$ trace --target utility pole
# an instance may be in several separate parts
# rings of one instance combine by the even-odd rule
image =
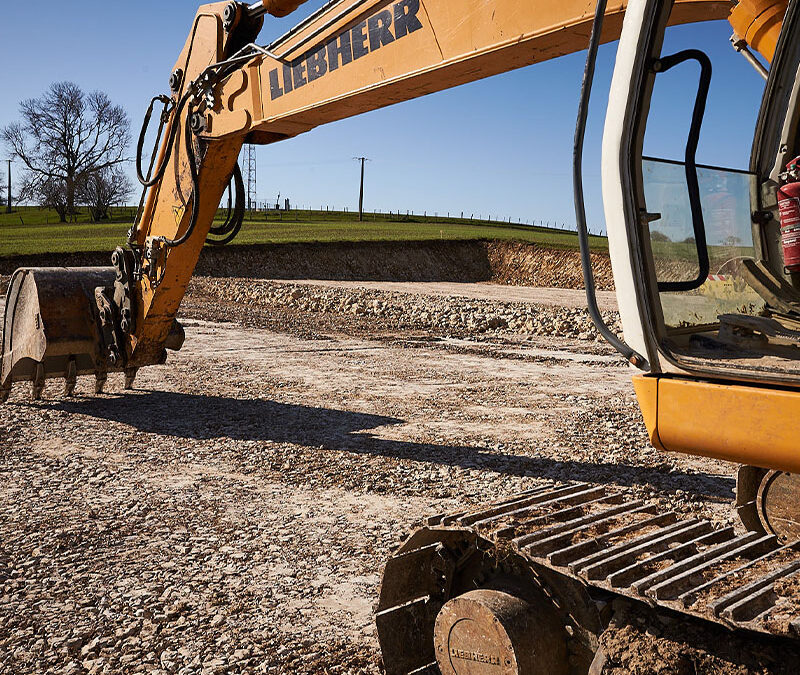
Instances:
[[[11,170],[12,163],[12,159],[7,160],[8,166],[8,171],[7,182],[8,180],[7,189],[7,204],[6,213],[12,213],[11,193],[12,177],[12,168]]]
[[[363,221],[363,207],[364,185],[364,172],[365,162],[370,160],[365,157],[354,157],[353,159],[361,163],[360,185],[359,200],[359,221]]]

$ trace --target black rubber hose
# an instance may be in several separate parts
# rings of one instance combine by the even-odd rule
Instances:
[[[153,152],[155,154],[158,150],[159,144],[165,123],[164,114],[171,99],[164,96],[153,97],[148,107],[140,133],[137,145],[136,167],[138,180],[145,187],[151,187],[155,185],[162,179],[171,155],[173,146],[178,132],[180,115],[190,97],[188,92],[178,103],[172,112],[174,123],[171,125],[164,159],[153,174],[152,169],[152,162],[149,174],[145,177],[142,170],[143,148],[155,102],[160,101],[165,103]]]
[[[225,235],[230,232],[234,224],[232,217],[233,213],[233,193],[232,178],[229,182],[227,190],[227,198],[226,217],[224,222],[222,225],[210,228],[209,235],[213,235],[220,236]]]
[[[600,334],[633,365],[644,370],[650,369],[647,360],[619,338],[606,324],[597,305],[594,276],[591,265],[590,246],[585,210],[582,169],[583,150],[592,86],[607,0],[598,0],[591,35],[583,79],[575,134],[573,166],[574,199],[583,275],[589,313],[595,326]]]
[[[199,218],[199,178],[195,152],[194,151],[194,135],[191,127],[192,111],[191,106],[187,112],[187,116],[185,126],[185,134],[184,138],[188,163],[190,171],[192,188],[191,197],[192,206],[190,220],[186,230],[183,235],[176,239],[172,239],[162,238],[161,240],[168,248],[176,247],[184,243],[192,236]]]
[[[221,239],[209,238],[206,240],[210,245],[217,246],[223,246],[231,242],[239,233],[243,224],[245,212],[245,190],[244,183],[240,167],[237,162],[235,166],[232,178],[235,190],[235,195],[233,217],[231,221],[225,237]]]
[[[137,145],[136,166],[138,180],[147,187],[152,175],[152,170],[154,162],[151,160],[147,178],[145,178],[142,168],[143,150],[144,143],[156,101],[163,101],[165,111],[167,103],[162,96],[155,96],[151,100],[147,110],[145,114]],[[162,113],[155,143],[156,147],[158,146],[165,122],[163,112]],[[153,158],[156,155],[154,151]]]
[[[227,235],[235,228],[237,220],[235,216],[240,211],[240,205],[244,199],[244,185],[240,167],[237,162],[228,187],[228,202],[225,222],[221,225],[210,229],[209,233],[218,237]],[[234,206],[233,198],[235,190],[236,201]]]

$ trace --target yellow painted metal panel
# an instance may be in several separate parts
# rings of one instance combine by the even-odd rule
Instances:
[[[295,36],[274,47],[280,60],[259,56],[263,98],[261,106],[253,106],[252,126],[242,130],[228,114],[219,115],[208,136],[217,138],[250,131],[291,136],[326,123],[581,50],[587,46],[594,13],[594,4],[576,0],[563,0],[557,3],[521,3],[516,0],[466,0],[457,3],[429,0],[378,0],[360,5],[353,13],[339,17],[341,6],[337,5]],[[670,20],[674,24],[727,18],[732,4],[716,0],[678,0]],[[602,39],[607,42],[619,37],[626,3],[618,1],[608,5]],[[225,84],[221,96],[223,100],[230,96],[233,84]]]
[[[800,390],[779,390],[735,384],[720,384],[681,379],[641,377],[636,379],[636,387],[651,437],[658,439],[665,450],[712,457],[738,463],[798,473],[800,469],[800,440],[797,435],[800,421]],[[652,382],[642,382],[657,379],[657,421],[653,427],[652,400]]]
[[[664,449],[658,435],[657,424],[658,402],[658,377],[652,376],[638,375],[633,378],[634,387],[639,405],[650,439],[651,444],[658,449]]]

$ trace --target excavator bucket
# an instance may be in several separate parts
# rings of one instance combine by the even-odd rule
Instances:
[[[99,391],[106,377],[107,366],[103,355],[95,288],[113,286],[116,274],[114,267],[82,268],[19,268],[11,278],[6,298],[0,359],[0,402],[7,400],[14,382],[29,381],[33,382],[33,398],[40,399],[46,378],[65,378],[65,395],[73,394],[77,375],[96,374]]]

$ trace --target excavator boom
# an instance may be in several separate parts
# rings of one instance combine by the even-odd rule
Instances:
[[[576,0],[557,3],[518,3],[513,0],[445,2],[363,0],[337,3],[274,42],[240,72],[247,78],[244,84],[238,76],[220,89],[220,111],[208,111],[208,139],[248,133],[248,142],[268,142],[310,130],[316,126],[585,49],[592,24],[594,8]],[[681,23],[728,18],[732,4],[715,0],[681,0],[672,23]],[[616,2],[606,12],[603,41],[618,38],[626,3]]]

